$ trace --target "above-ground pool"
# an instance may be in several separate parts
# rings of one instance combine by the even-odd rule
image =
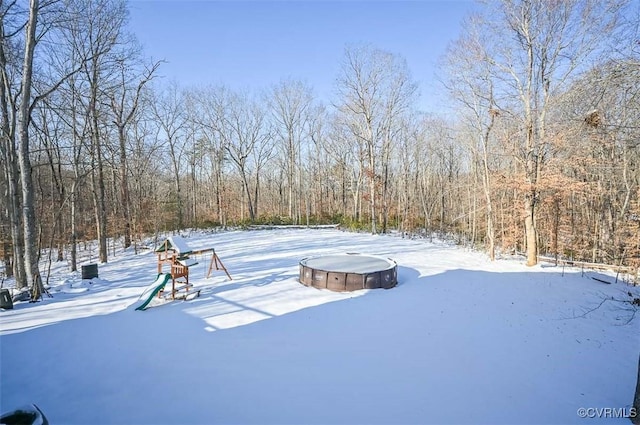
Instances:
[[[397,285],[397,264],[393,260],[374,256],[358,254],[338,254],[306,258],[300,261],[300,275],[299,279],[302,284],[319,288],[324,288],[335,291],[353,291],[362,289],[391,288]]]

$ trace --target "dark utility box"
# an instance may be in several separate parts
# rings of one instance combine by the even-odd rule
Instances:
[[[4,288],[0,290],[0,308],[5,309],[13,309],[13,302],[8,289]]]

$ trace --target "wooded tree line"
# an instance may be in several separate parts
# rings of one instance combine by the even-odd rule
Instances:
[[[368,45],[346,46],[331,105],[323,105],[308,83],[288,78],[258,92],[238,91],[225,86],[186,87],[160,80],[163,64],[149,60],[126,29],[127,4],[118,0],[0,1],[0,107],[2,111],[0,229],[6,274],[15,275],[18,287],[38,285],[40,256],[44,252],[77,268],[78,243],[98,239],[99,261],[108,261],[108,239],[121,238],[126,248],[153,232],[201,226],[227,226],[253,223],[298,224],[336,223],[373,232],[442,232],[474,246],[485,246],[493,259],[497,252],[526,252],[528,264],[536,264],[538,254],[635,266],[640,260],[640,40],[638,4],[621,2],[518,0],[488,3],[481,13],[470,17],[442,61],[441,76],[451,102],[441,106],[448,114],[424,114],[417,109],[418,88],[403,57]]]

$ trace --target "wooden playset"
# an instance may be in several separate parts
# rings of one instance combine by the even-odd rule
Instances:
[[[189,281],[189,268],[199,263],[190,256],[211,253],[211,258],[206,278],[210,277],[212,270],[223,270],[231,281],[232,278],[229,273],[216,253],[214,248],[195,250],[191,249],[184,239],[179,236],[173,236],[166,239],[162,244],[157,247],[155,251],[158,255],[158,274],[164,274],[163,269],[166,264],[169,268],[169,274],[171,278],[172,285],[170,291],[164,290],[159,291],[158,296],[174,300],[192,298],[199,296],[199,291],[192,291],[193,286]]]

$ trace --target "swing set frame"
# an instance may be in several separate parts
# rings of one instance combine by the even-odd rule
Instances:
[[[208,248],[197,250],[192,250],[184,240],[180,236],[175,236],[166,239],[155,251],[158,255],[158,266],[157,270],[159,274],[163,274],[163,267],[166,263],[170,269],[170,273],[172,281],[172,285],[170,294],[164,294],[160,293],[159,296],[170,297],[173,301],[180,296],[176,297],[179,291],[185,290],[184,298],[190,295],[189,290],[193,285],[189,283],[189,267],[198,263],[189,257],[192,255],[199,255],[211,252],[212,254],[206,278],[209,278],[213,270],[223,270],[231,281],[232,277],[213,248]],[[176,282],[184,284],[177,287]],[[185,281],[178,281],[181,277]],[[196,295],[200,294],[198,290]]]

